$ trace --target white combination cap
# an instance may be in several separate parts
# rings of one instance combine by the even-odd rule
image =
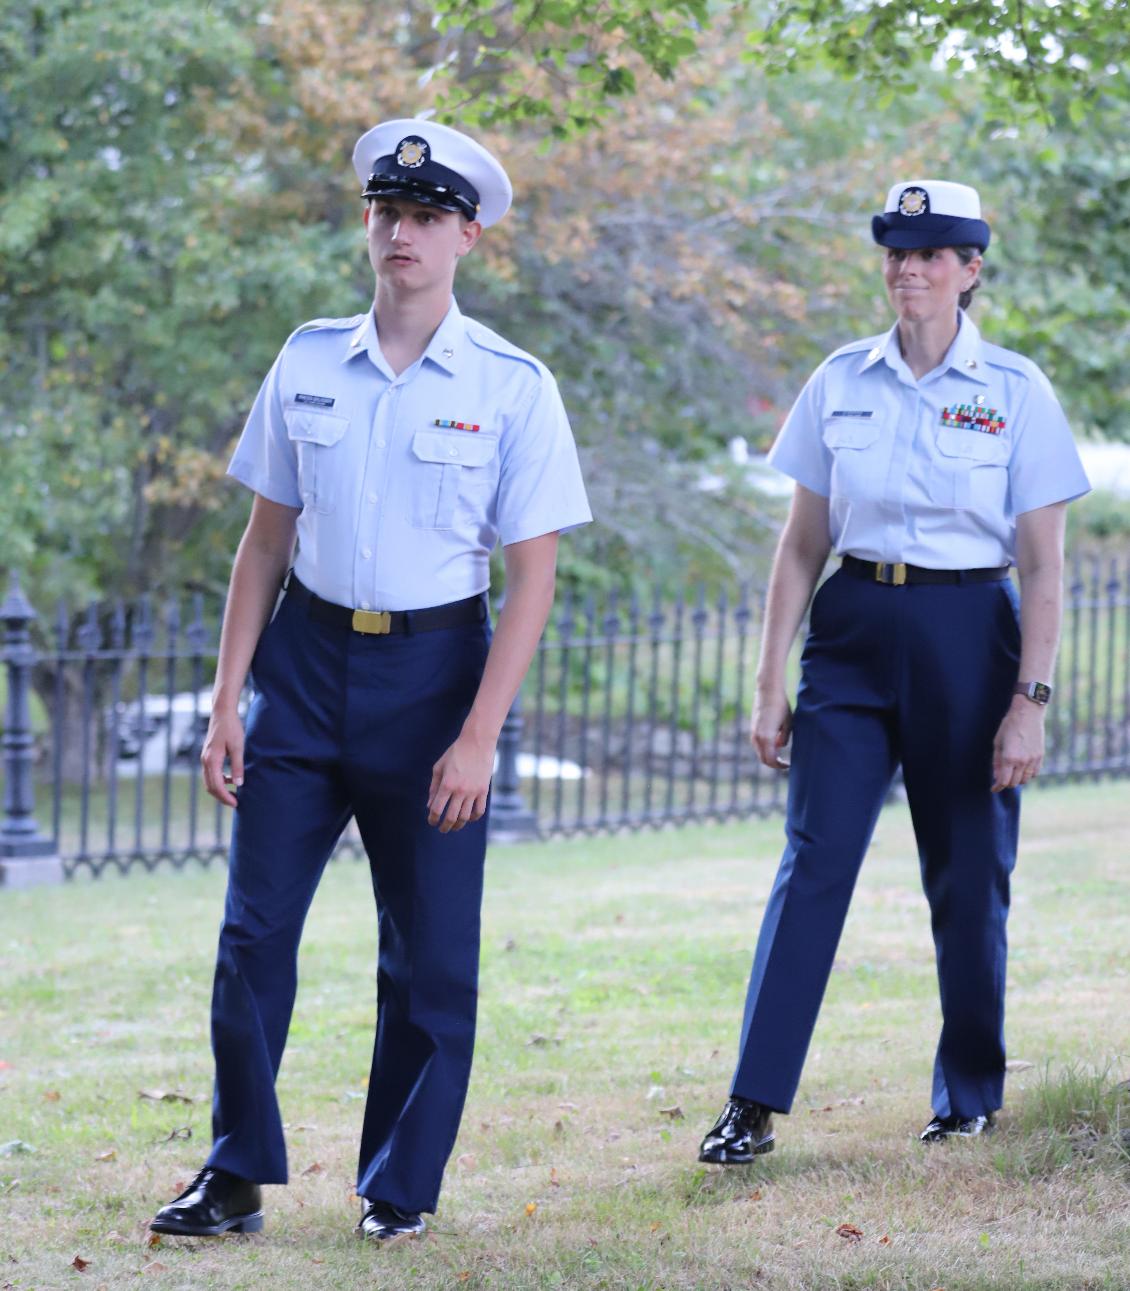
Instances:
[[[968,185],[940,180],[906,180],[893,185],[887,196],[884,213],[872,218],[873,239],[881,245],[901,249],[970,245],[983,251],[989,246],[990,234],[989,226],[981,217],[981,206],[978,192]]]
[[[512,202],[512,188],[507,174],[495,157],[472,138],[450,127],[428,120],[409,118],[380,123],[358,139],[353,152],[353,166],[363,186],[362,197],[400,196],[422,204],[459,212],[487,227],[502,219]]]

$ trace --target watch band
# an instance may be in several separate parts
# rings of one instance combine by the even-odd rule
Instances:
[[[1052,695],[1052,687],[1047,683],[1036,681],[1030,682],[1017,682],[1014,688],[1014,694],[1022,695],[1038,705],[1045,705],[1049,702]]]

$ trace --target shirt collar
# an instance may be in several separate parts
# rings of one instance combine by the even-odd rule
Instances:
[[[938,370],[953,370],[983,385],[989,385],[988,371],[984,360],[982,340],[978,329],[963,310],[959,310],[959,325],[957,334]],[[898,327],[896,323],[880,341],[867,353],[859,371],[865,371],[881,361],[896,372],[904,366],[898,342]]]
[[[460,358],[466,342],[465,321],[453,297],[449,309],[433,335],[422,357],[453,375],[457,374]],[[358,355],[365,352],[377,367],[383,369],[387,366],[381,354],[374,310],[370,308],[358,326],[352,331],[343,363]]]

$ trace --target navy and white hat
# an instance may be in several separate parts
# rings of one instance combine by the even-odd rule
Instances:
[[[461,132],[430,120],[398,119],[377,125],[358,140],[353,152],[353,167],[363,187],[362,198],[398,196],[426,205],[457,212],[488,227],[502,218],[512,202],[512,187],[503,167],[485,148]]]
[[[884,214],[872,217],[872,233],[875,242],[883,246],[901,249],[970,245],[984,251],[989,246],[990,232],[988,224],[982,219],[979,195],[975,189],[964,184],[935,180],[909,180],[894,184],[888,193]]]

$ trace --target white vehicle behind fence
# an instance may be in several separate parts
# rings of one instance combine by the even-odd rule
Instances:
[[[211,714],[211,689],[203,689],[196,692],[148,693],[143,700],[123,701],[117,705],[116,720],[113,711],[106,714],[107,735],[117,776],[161,774],[168,768],[190,770],[195,768]]]

